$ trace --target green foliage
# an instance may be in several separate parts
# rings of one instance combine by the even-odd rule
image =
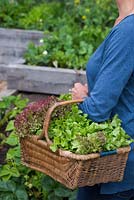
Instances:
[[[10,180],[6,182],[0,181],[0,199],[9,200],[28,200],[28,197],[26,192],[24,186],[18,185],[14,181],[10,181]]]
[[[82,30],[78,35],[74,27],[71,28],[70,26],[66,25],[61,28],[57,31],[50,33],[50,36],[43,39],[43,45],[39,46],[36,47],[33,43],[29,44],[29,48],[25,55],[28,64],[37,65],[43,66],[44,65],[63,68],[70,68],[81,69],[85,66],[85,62],[86,62],[93,51],[93,45],[88,42],[87,38],[82,37]]]
[[[16,28],[14,27],[18,28],[22,28],[20,26],[19,20],[18,19],[24,18],[29,10],[30,9],[35,5],[36,1],[34,0],[22,0],[24,1],[20,0],[1,0],[0,3],[0,25],[1,27]]]
[[[26,1],[16,0],[9,0],[3,1],[0,2],[0,22],[1,26],[6,27],[16,27],[26,29],[32,29],[41,30],[45,31],[45,35],[39,47],[33,44],[30,44],[27,51],[25,55],[26,62],[27,64],[44,66],[46,65],[54,67],[84,69],[87,61],[93,52],[98,47],[110,30],[113,25],[115,19],[117,15],[117,11],[116,6],[114,0],[107,0],[103,1],[97,0],[78,0],[60,1],[56,0],[46,1],[48,0],[42,1],[30,0]]]
[[[70,110],[66,110],[63,115],[59,115],[59,117],[56,116],[55,118],[52,118],[49,128],[49,135],[52,140],[53,140],[53,144],[51,146],[51,151],[55,151],[59,148],[80,154],[89,154],[87,153],[106,151],[114,150],[121,147],[127,146],[134,141],[124,130],[121,126],[121,121],[116,114],[113,118],[101,123],[92,122],[92,121],[88,119],[86,114],[81,114],[83,113],[79,110],[77,105],[73,105],[71,112]],[[62,100],[70,100],[71,96],[70,94],[62,94],[59,99]],[[62,111],[57,111],[60,112]]]
[[[21,96],[11,96],[9,97],[5,97],[0,103],[0,126],[2,133],[0,133],[0,142],[1,140],[0,149],[6,144],[10,146],[10,147],[6,155],[6,162],[2,165],[0,165],[0,199],[9,200],[38,200],[36,199],[45,200],[52,200],[50,199],[64,200],[64,197],[66,197],[66,200],[76,200],[76,191],[72,191],[66,188],[49,177],[43,174],[30,169],[26,167],[21,164],[21,160],[19,139],[14,126],[14,120],[17,114],[19,114],[26,106],[28,102],[28,99],[22,99]]]
[[[92,121],[88,119],[86,114],[81,114],[83,113],[79,110],[77,105],[73,105],[71,112],[70,110],[65,112],[64,116],[60,116],[58,117],[52,118],[49,128],[49,135],[53,143],[51,146],[51,150],[55,152],[58,148],[80,154],[87,154],[97,152],[105,151],[114,150],[121,147],[127,146],[132,142],[134,142],[134,140],[129,137],[126,133],[121,126],[121,122],[117,115],[114,116],[112,120],[110,120],[100,123],[92,122]]]
[[[63,11],[60,18],[58,14],[55,19],[55,15],[51,14],[52,24],[53,28],[48,26],[50,26],[49,21],[47,24],[47,20],[45,20],[42,28],[49,37],[45,36],[41,41],[41,45],[37,46],[32,43],[29,46],[25,56],[26,61],[28,64],[35,65],[45,66],[46,65],[56,67],[64,68],[85,69],[86,63],[93,52],[97,48],[108,33],[113,25],[115,19],[117,14],[115,4],[112,0],[108,0],[104,2],[96,0],[89,1],[85,0],[86,1],[68,1],[62,5]],[[108,14],[112,12],[112,16]],[[24,18],[28,21],[28,17]],[[40,4],[40,9],[42,6]]]
[[[76,194],[77,190],[71,191],[73,190],[68,189],[59,183],[54,181],[53,179],[47,176],[44,176],[42,180],[42,186],[44,189],[48,194],[48,200],[53,200],[51,199],[59,200],[63,200],[63,198],[70,200],[76,200]]]
[[[51,178],[39,172],[30,169],[22,165],[21,162],[19,139],[14,126],[14,122],[16,115],[22,111],[27,104],[28,100],[27,99],[23,99],[19,96],[13,96],[9,97],[5,97],[0,103],[0,112],[1,116],[0,123],[2,132],[0,135],[0,139],[2,140],[1,147],[5,144],[11,145],[7,153],[6,158],[6,163],[0,166],[0,199],[19,200],[38,200],[36,199],[45,200],[53,200],[51,199],[60,200],[75,200],[77,190],[73,191],[65,187]],[[108,121],[100,124],[88,120],[86,115],[83,115],[75,104],[72,108],[72,112],[70,112],[70,107],[68,107],[67,113],[65,108],[52,114],[52,122],[49,130],[51,138],[54,140],[54,144],[51,148],[55,151],[57,148],[61,148],[65,149],[70,150],[77,153],[83,154],[91,152],[101,151],[103,146],[103,150],[108,150],[115,149],[121,146],[125,146],[129,145],[132,141],[130,138],[121,127],[121,122],[117,115],[114,117],[112,121]],[[44,119],[43,113],[40,111],[45,107],[43,106],[51,105],[50,101],[54,102],[54,98],[48,98],[48,99],[40,101],[36,103],[28,105],[24,112],[19,114],[18,123],[23,126],[22,122],[25,122],[25,118],[30,110],[34,112],[32,114],[36,115],[37,112],[42,113],[42,118]],[[31,130],[31,134],[36,134],[38,131],[36,117],[31,122],[34,128],[34,133],[32,128]],[[62,94],[59,99],[62,100],[66,100],[70,99],[70,94]],[[39,122],[43,119],[39,119]],[[42,130],[42,127],[39,129]],[[54,119],[56,116],[56,120]],[[34,127],[34,123],[36,124]]]
[[[72,104],[74,105],[61,106],[55,109],[51,116],[51,120],[49,126],[48,133],[50,138],[54,143],[50,146],[51,150],[55,152],[58,148],[65,150],[70,151],[74,153],[81,154],[86,154],[104,151],[114,150],[121,147],[127,146],[133,141],[130,136],[128,136],[121,126],[121,121],[116,114],[113,118],[101,123],[94,122],[87,118],[87,114],[83,114],[81,110],[79,109],[77,104]],[[27,135],[37,135],[42,132],[44,119],[45,115],[44,115],[47,111],[58,99],[53,97],[48,97],[47,99],[37,102],[28,107],[17,117],[15,122],[16,130],[20,137],[23,137]],[[64,94],[59,97],[59,100],[69,100],[72,96],[69,94]]]
[[[20,26],[24,28],[24,29],[28,29],[45,30],[53,30],[57,22],[57,18],[61,16],[62,14],[62,4],[57,2],[52,2],[48,3],[44,3],[38,6],[37,5],[32,8],[25,17],[21,18],[19,22]]]
[[[7,119],[11,119],[13,118],[22,111],[23,108],[27,105],[28,101],[28,99],[22,99],[20,95],[16,96],[3,97],[3,99],[4,100],[0,101],[0,120],[3,121],[3,119],[7,117]],[[1,121],[0,123],[1,125]]]

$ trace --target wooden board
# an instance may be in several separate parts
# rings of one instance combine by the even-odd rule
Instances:
[[[13,63],[24,63],[23,55],[30,41],[31,41],[38,45],[40,40],[44,35],[43,32],[39,31],[22,30],[18,29],[14,29],[0,28],[0,63],[6,63],[4,64]]]
[[[6,90],[2,90],[0,93],[0,102],[4,96],[5,97],[12,95],[15,95],[17,92],[17,90],[5,89]]]
[[[21,91],[35,92],[39,93],[50,94],[55,94],[68,93],[69,89],[73,87],[74,83],[78,82],[85,83],[86,83],[86,76],[85,71],[80,71],[68,69],[63,69],[47,67],[31,66],[16,64],[8,65],[0,65],[0,80],[7,80],[8,84],[8,89],[15,89]]]

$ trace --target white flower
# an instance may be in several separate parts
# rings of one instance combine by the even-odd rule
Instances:
[[[39,42],[42,43],[45,41],[42,39],[41,38]]]
[[[47,55],[48,53],[49,52],[45,50],[44,52],[43,50],[43,55]]]
[[[58,68],[58,61],[56,60],[52,62],[55,68]]]

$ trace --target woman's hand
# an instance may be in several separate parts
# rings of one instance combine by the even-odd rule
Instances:
[[[80,83],[75,83],[74,86],[71,91],[72,97],[73,100],[82,99],[83,99],[83,98],[88,96],[88,89],[87,84],[83,85]]]

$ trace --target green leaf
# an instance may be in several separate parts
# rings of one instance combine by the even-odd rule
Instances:
[[[0,176],[3,180],[7,181],[12,177],[19,177],[20,175],[20,174],[17,167],[13,166],[10,166],[7,164],[3,166],[0,171]]]
[[[9,192],[2,192],[0,195],[0,200],[17,200],[14,195],[13,193]]]
[[[55,195],[58,197],[69,197],[71,195],[72,191],[68,189],[63,187],[60,187],[55,190]]]
[[[48,196],[48,200],[53,200],[51,199],[56,200],[62,200],[64,198],[61,198],[57,196],[56,197],[54,192],[51,192]]]
[[[56,152],[58,148],[57,145],[52,144],[51,146],[50,144],[50,149],[54,152]]]
[[[118,115],[115,115],[112,120],[111,125],[114,127],[120,126],[121,125],[121,121],[118,117]]]
[[[17,168],[16,167],[12,167],[10,171],[11,176],[14,177],[20,177],[20,174]]]
[[[16,186],[15,182],[14,182],[10,180],[6,182],[4,181],[0,181],[0,191],[2,192],[4,191],[7,192],[5,191],[10,192],[8,191],[12,192],[15,192],[16,188]]]
[[[0,177],[2,177],[8,175],[9,175],[10,169],[8,165],[3,165],[3,166],[0,170]]]
[[[0,109],[6,109],[7,107],[6,103],[4,101],[0,101]]]
[[[8,150],[6,158],[7,160],[11,160],[16,158],[20,158],[20,146],[16,146],[18,147],[11,148]]]
[[[77,194],[77,189],[73,191],[71,191],[71,194],[69,198],[67,199],[70,200],[76,200]]]
[[[55,182],[53,178],[52,180],[52,178],[48,176],[44,176],[43,180],[42,181],[42,185],[45,191],[50,192],[55,188],[56,188],[58,183],[56,181]]]
[[[22,186],[18,186],[15,192],[15,194],[17,198],[17,200],[28,200],[28,195],[24,187]]]
[[[29,100],[25,98],[26,99],[20,99],[20,97],[17,97],[19,98],[15,101],[15,105],[18,106],[16,107],[21,109],[21,110],[26,107],[26,106],[29,101]],[[18,99],[19,99],[19,100],[18,101]]]
[[[11,131],[15,129],[14,124],[14,120],[13,120],[9,121],[9,122],[6,128],[6,131]]]
[[[5,143],[6,143],[12,146],[18,145],[19,141],[17,134],[16,134],[13,132],[6,138]]]

